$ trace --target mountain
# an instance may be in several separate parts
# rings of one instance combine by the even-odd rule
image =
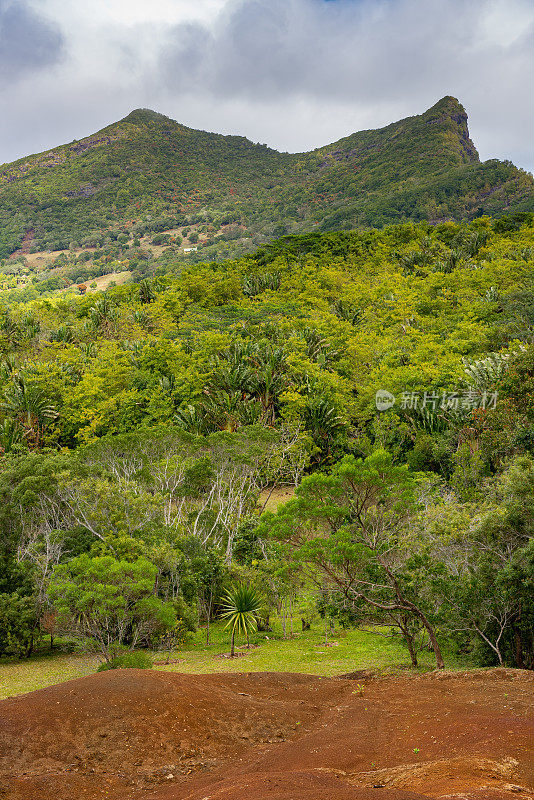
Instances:
[[[140,221],[156,232],[207,220],[215,233],[233,225],[232,239],[242,235],[266,237],[309,230],[348,229],[411,219],[435,222],[534,209],[534,178],[508,161],[491,160],[482,163],[469,136],[466,111],[455,98],[445,97],[423,114],[399,121],[381,129],[360,132],[308,153],[294,154],[282,153],[243,138],[193,130],[161,114],[142,109],[84,139],[0,166],[0,257],[6,257],[23,245],[41,249],[58,250],[74,243],[83,245],[89,234],[111,230],[130,221]]]

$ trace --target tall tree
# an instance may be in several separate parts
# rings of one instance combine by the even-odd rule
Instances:
[[[297,490],[296,497],[280,508],[276,514],[265,514],[259,530],[285,542],[292,556],[312,567],[321,586],[328,584],[338,589],[348,601],[356,606],[364,603],[387,614],[398,612],[414,617],[426,630],[434,652],[438,669],[444,667],[444,661],[431,618],[424,585],[411,565],[410,522],[417,512],[416,477],[404,466],[397,466],[388,452],[378,450],[364,460],[347,456],[337,463],[329,475],[317,473],[304,478]]]

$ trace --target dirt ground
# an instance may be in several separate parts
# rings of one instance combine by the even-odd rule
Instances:
[[[433,797],[442,800],[534,800],[534,674],[517,670],[495,670],[386,677],[366,673],[343,679],[273,673],[209,675],[190,675],[138,670],[109,671],[0,702],[0,797],[19,800],[90,798],[96,800],[296,800],[414,800]]]

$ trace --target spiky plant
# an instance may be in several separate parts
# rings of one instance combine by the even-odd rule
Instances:
[[[23,430],[17,421],[9,417],[0,424],[0,452],[7,453],[13,452],[17,445],[21,444],[23,437]]]
[[[88,322],[92,325],[94,330],[98,329],[102,331],[106,334],[109,334],[112,327],[118,318],[118,307],[111,303],[107,296],[104,295],[101,299],[97,301],[89,313],[89,318]]]
[[[254,587],[244,584],[239,584],[223,595],[223,610],[221,617],[228,621],[225,627],[231,630],[231,646],[230,657],[235,657],[235,635],[241,633],[245,634],[249,643],[249,634],[257,630],[257,618],[262,602],[261,597]]]
[[[471,389],[482,392],[482,391],[494,389],[497,383],[506,373],[510,367],[510,363],[514,353],[510,352],[506,353],[492,352],[484,358],[473,362],[463,360],[466,377],[466,381]],[[521,351],[525,350],[525,346],[519,346]]]
[[[145,279],[139,282],[139,298],[141,303],[145,304],[153,302],[157,298],[152,285],[149,280]]]
[[[50,404],[43,391],[29,382],[25,374],[22,372],[13,376],[11,385],[5,389],[3,399],[0,399],[0,408],[6,416],[18,421],[26,429],[26,434],[33,443],[38,447],[43,429],[49,422],[57,418],[58,414],[54,406]]]
[[[173,420],[175,425],[183,430],[196,435],[205,435],[208,431],[208,427],[206,417],[203,412],[190,404],[177,410]]]

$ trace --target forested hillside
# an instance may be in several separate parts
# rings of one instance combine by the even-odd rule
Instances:
[[[166,256],[130,283],[91,294],[45,292],[16,300],[11,288],[0,292],[1,469],[0,652],[27,654],[43,634],[67,630],[83,641],[107,633],[106,658],[124,646],[139,646],[210,619],[224,589],[237,580],[255,585],[266,627],[270,610],[289,598],[314,595],[320,613],[349,625],[362,620],[396,627],[416,662],[418,647],[430,642],[440,663],[438,641],[449,640],[482,663],[534,664],[532,633],[532,503],[534,499],[534,227],[532,214],[517,214],[494,221],[484,216],[468,224],[406,224],[374,230],[285,237],[242,259],[187,265]],[[274,513],[262,515],[272,491],[285,486],[297,491],[294,499]],[[116,615],[117,592],[128,610],[125,618]]]
[[[466,112],[456,99],[447,96],[424,114],[406,119],[379,130],[356,133],[337,142],[308,153],[294,154],[280,153],[239,136],[225,136],[193,130],[150,110],[136,110],[124,119],[87,138],[0,167],[0,259],[20,250],[58,250],[93,245],[125,235],[131,247],[142,232],[180,231],[202,223],[209,234],[201,241],[206,248],[230,240],[234,253],[253,248],[254,244],[288,233],[379,225],[404,220],[456,220],[534,209],[534,180],[508,162],[493,160],[482,163],[469,137]]]

